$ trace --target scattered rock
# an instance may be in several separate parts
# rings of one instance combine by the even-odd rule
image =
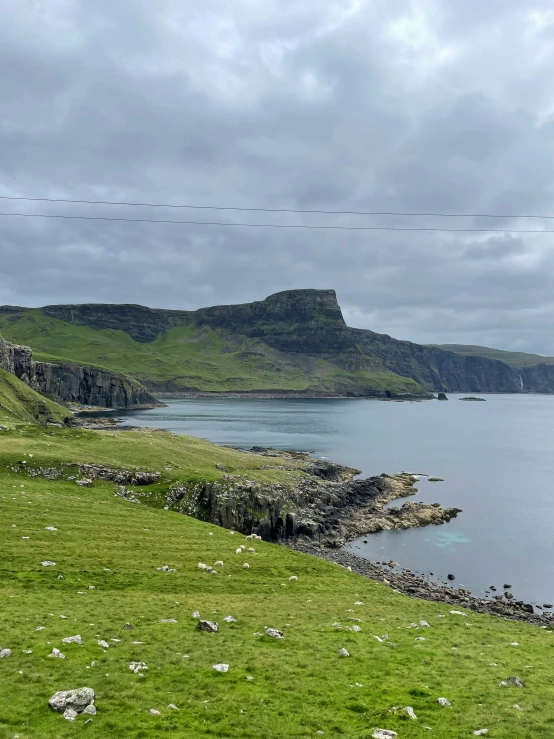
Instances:
[[[108,649],[110,645],[109,644],[109,643],[104,640],[98,640],[97,645],[105,649]]]
[[[451,573],[450,572],[447,576],[447,579],[451,581],[455,580],[455,575]]]
[[[86,478],[81,478],[83,479],[79,479],[75,480],[76,484],[80,487],[92,487],[93,483],[92,479]]]
[[[339,656],[345,657],[349,657],[350,655],[348,651],[344,648],[341,648],[339,651]]]
[[[248,563],[245,563],[242,565],[243,569],[249,569],[250,567]]]
[[[443,697],[439,697],[437,700],[437,702],[440,706],[445,707],[450,707],[451,705],[450,701],[447,699]]]
[[[92,704],[90,704],[83,710],[82,714],[92,715],[96,715],[97,711],[96,707]]]
[[[479,736],[488,734],[488,729],[484,728],[486,729],[475,730],[472,735]]]
[[[225,673],[229,671],[229,665],[224,663],[218,663],[220,664],[213,665],[212,670]]]
[[[124,624],[123,628],[127,630],[132,630],[134,627],[128,622],[125,624]]]
[[[448,398],[444,392],[439,392],[437,396],[437,399],[443,401],[447,401],[448,399]]]
[[[372,735],[372,739],[394,739],[394,737],[397,737],[397,733],[391,730],[381,729],[374,729]]]
[[[160,618],[159,623],[177,623],[177,620],[172,618],[168,618],[170,619],[161,619]]]
[[[171,710],[179,710],[178,708],[175,704],[171,703],[169,704],[168,704],[167,708]]]
[[[142,671],[144,671],[148,670],[148,669],[147,665],[143,662],[140,661],[130,662],[129,669],[132,671],[136,674]]]
[[[222,567],[224,566],[224,562],[220,560],[219,560],[214,563],[215,568],[216,567]]]
[[[193,610],[192,617],[194,619],[200,619],[201,617],[199,611],[195,610],[194,612]]]
[[[416,720],[417,718],[416,713],[415,715],[414,709],[410,706],[408,706],[404,708],[404,710],[408,715],[411,719]]]
[[[265,632],[268,637],[279,639],[284,639],[284,633],[276,629],[270,628],[266,628]]]
[[[505,590],[513,588],[512,587],[512,585],[510,584],[503,584],[503,587]]]
[[[158,716],[162,714],[161,713],[159,710],[151,708],[150,710],[149,708],[149,713],[150,715],[154,715]]]
[[[51,653],[47,656],[53,658],[66,659],[65,655],[58,649],[57,648],[53,648]]]
[[[68,708],[64,711],[63,716],[66,720],[73,721],[74,721],[78,714],[76,710],[72,708]]]
[[[218,633],[218,623],[209,620],[201,619],[197,625],[197,629],[207,632],[214,633]]]
[[[225,616],[223,620],[228,623],[235,623],[236,621],[236,620],[233,616],[229,615],[227,616]]]
[[[521,687],[519,688],[525,687],[525,684],[520,678],[511,676],[504,680],[500,683],[500,687]]]
[[[52,566],[56,566],[56,563],[52,561],[46,560],[44,561],[42,561],[41,564],[43,567]]]
[[[56,527],[52,526],[47,526],[46,525],[45,530],[52,531],[57,531],[58,529]]]
[[[298,580],[298,577],[296,576],[290,576],[289,579],[289,581],[293,582]]]
[[[62,639],[62,643],[69,644],[73,643],[81,645],[83,643],[80,635],[74,635],[76,636],[71,636],[63,638]]]
[[[7,648],[0,648],[0,659],[7,658],[13,655],[11,649]]]

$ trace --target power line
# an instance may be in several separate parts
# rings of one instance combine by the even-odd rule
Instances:
[[[106,221],[147,223],[178,224],[206,226],[235,227],[262,228],[289,229],[323,230],[360,231],[410,231],[433,232],[479,232],[513,234],[523,234],[534,233],[539,234],[554,233],[554,229],[550,230],[524,230],[502,229],[470,228],[411,227],[366,226],[315,225],[293,224],[240,223],[155,219],[113,217],[49,214],[23,213],[6,213],[0,212],[0,216],[31,218],[40,218],[74,220]]]
[[[344,215],[391,216],[421,217],[474,218],[499,218],[554,219],[554,215],[536,215],[493,214],[487,213],[473,214],[467,213],[409,212],[387,211],[352,211],[305,209],[268,208],[251,208],[243,207],[158,203],[146,203],[123,201],[84,200],[56,198],[36,198],[13,196],[0,196],[0,200],[61,203],[99,205],[126,206],[157,208],[212,210],[225,210],[245,212],[259,212],[282,213]]]

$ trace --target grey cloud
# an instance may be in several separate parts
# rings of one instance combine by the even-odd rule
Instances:
[[[554,142],[551,94],[554,65],[554,16],[547,1],[478,3],[345,1],[323,6],[315,0],[248,2],[148,0],[36,2],[0,1],[0,66],[10,71],[0,79],[0,194],[264,207],[442,212],[550,213],[554,196],[551,176]],[[0,303],[35,305],[58,302],[132,302],[177,309],[258,299],[278,290],[303,287],[335,288],[350,323],[415,341],[481,343],[554,354],[550,328],[554,317],[554,256],[552,236],[425,232],[331,231],[0,218]],[[542,222],[523,220],[336,216],[151,209],[0,201],[2,212],[33,212],[259,223],[454,227],[541,228]]]

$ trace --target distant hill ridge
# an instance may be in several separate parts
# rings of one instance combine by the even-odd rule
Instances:
[[[463,353],[399,340],[367,330],[347,327],[334,290],[303,289],[280,292],[253,303],[217,306],[191,311],[154,309],[138,305],[112,304],[53,305],[35,309],[9,306],[0,307],[0,333],[10,340],[30,345],[37,359],[44,361],[69,361],[92,364],[135,377],[153,393],[264,393],[324,396],[429,397],[431,391],[458,392],[554,392],[554,365],[547,362],[518,367],[510,366],[507,362],[474,353]]]

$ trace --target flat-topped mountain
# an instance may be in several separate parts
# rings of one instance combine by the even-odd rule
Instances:
[[[516,368],[502,361],[475,354],[464,354],[398,340],[366,330],[347,327],[334,290],[286,290],[254,303],[210,307],[192,311],[154,309],[138,305],[96,304],[56,305],[39,308],[0,306],[0,334],[10,341],[31,346],[37,361],[86,363],[131,375],[146,385],[150,391],[160,393],[190,393],[202,392],[299,394],[309,396],[327,396],[428,397],[430,391],[461,392],[554,392],[554,366],[544,362]]]

